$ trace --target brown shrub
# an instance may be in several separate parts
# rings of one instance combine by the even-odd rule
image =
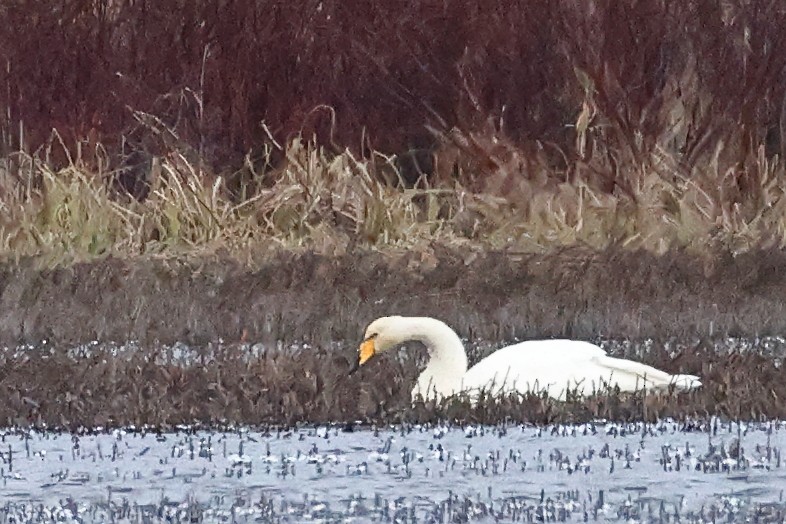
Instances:
[[[466,133],[482,130],[489,122],[516,145],[544,143],[550,162],[559,169],[568,169],[563,160],[604,155],[610,181],[625,186],[628,175],[623,162],[641,163],[657,145],[679,152],[690,165],[710,157],[719,143],[727,144],[731,162],[767,143],[769,153],[784,152],[783,138],[786,10],[780,1],[658,0],[570,2],[518,2],[501,8],[478,0],[364,2],[358,1],[166,0],[161,2],[58,0],[54,2],[8,2],[0,7],[0,58],[5,76],[0,96],[5,151],[37,148],[50,140],[50,129],[57,128],[71,148],[80,139],[88,151],[101,142],[118,149],[123,139],[157,154],[180,141],[212,160],[240,160],[247,151],[263,147],[268,134],[259,124],[265,121],[279,141],[316,134],[320,143],[367,153],[372,149],[398,153],[432,147],[435,141],[426,124],[444,132],[457,128]],[[146,115],[154,115],[174,133],[165,132]]]

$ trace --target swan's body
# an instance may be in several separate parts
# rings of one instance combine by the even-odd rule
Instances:
[[[554,399],[565,399],[566,389],[585,396],[608,386],[617,387],[622,391],[665,388],[673,384],[679,388],[689,389],[702,385],[698,377],[691,375],[673,375],[638,362],[609,357],[603,349],[588,342],[569,340],[547,340],[523,342],[499,349],[469,369],[466,354],[461,340],[451,328],[439,320],[427,317],[393,317],[381,317],[370,324],[360,349],[360,366],[376,353],[388,350],[406,341],[415,340],[422,342],[428,349],[430,356],[429,363],[420,375],[412,392],[413,400],[420,394],[425,398],[442,398],[461,392],[476,393],[482,390],[495,396],[510,393],[545,392]]]

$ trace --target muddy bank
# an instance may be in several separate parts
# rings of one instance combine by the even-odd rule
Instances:
[[[679,251],[659,257],[646,252],[612,251],[600,253],[575,248],[544,255],[521,255],[492,252],[473,254],[437,247],[428,251],[395,253],[359,252],[335,258],[311,253],[281,253],[256,264],[253,268],[216,255],[195,260],[109,259],[56,269],[39,269],[33,259],[5,265],[0,271],[0,342],[4,345],[48,341],[70,344],[94,340],[202,344],[222,338],[227,341],[355,340],[367,322],[382,314],[437,315],[454,326],[463,335],[494,340],[556,336],[633,338],[777,334],[785,332],[786,254],[775,250],[703,260]]]

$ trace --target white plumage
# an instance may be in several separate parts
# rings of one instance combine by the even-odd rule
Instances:
[[[575,391],[581,395],[588,395],[607,386],[617,386],[622,391],[666,388],[672,384],[679,388],[689,389],[701,386],[699,378],[692,375],[673,375],[638,362],[609,357],[603,349],[588,342],[571,340],[544,340],[523,342],[499,349],[469,369],[466,354],[461,340],[451,328],[441,321],[427,317],[410,317],[392,316],[377,319],[368,326],[360,352],[359,366],[363,364],[374,354],[389,350],[407,341],[416,340],[422,342],[428,349],[430,357],[428,365],[420,375],[412,392],[413,400],[420,394],[425,398],[441,398],[460,392],[476,393],[482,389],[495,396],[509,393],[546,392],[553,398],[564,399],[566,390]]]

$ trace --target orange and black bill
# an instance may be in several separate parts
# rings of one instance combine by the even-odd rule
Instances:
[[[358,358],[350,369],[349,375],[353,374],[371,358],[376,354],[374,337],[369,337],[360,344]]]

